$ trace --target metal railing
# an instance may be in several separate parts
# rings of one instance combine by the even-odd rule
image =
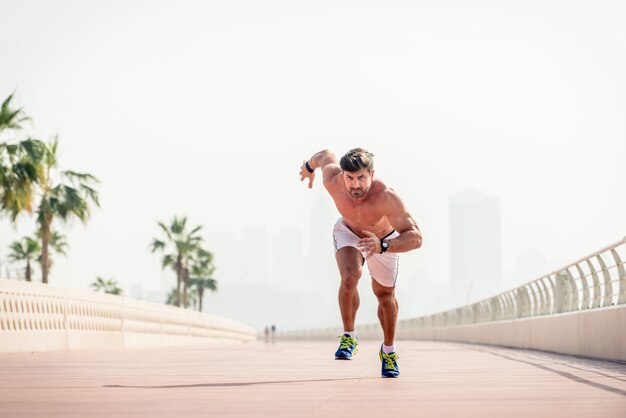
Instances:
[[[478,302],[435,314],[402,321],[399,323],[409,323],[415,327],[439,327],[472,324],[563,313],[582,310],[607,307],[626,303],[626,272],[625,268],[626,252],[626,237],[621,240],[546,275],[542,276],[523,285]]]

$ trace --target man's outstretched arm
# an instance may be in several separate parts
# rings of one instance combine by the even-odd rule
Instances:
[[[338,164],[338,160],[335,154],[328,150],[324,150],[314,154],[308,161],[304,161],[300,170],[301,181],[308,179],[309,181],[308,187],[312,188],[313,183],[315,176],[315,169],[320,168],[322,169],[324,182],[328,182],[333,177],[337,175],[341,170]]]

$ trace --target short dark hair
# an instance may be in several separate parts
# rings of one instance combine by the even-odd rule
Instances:
[[[358,171],[362,169],[366,169],[371,173],[374,167],[374,162],[373,160],[374,154],[362,148],[356,148],[349,151],[341,158],[340,163],[342,170],[350,172],[354,172]]]

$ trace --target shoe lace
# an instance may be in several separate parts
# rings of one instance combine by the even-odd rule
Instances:
[[[396,368],[396,360],[400,358],[397,354],[393,353],[388,354],[384,353],[382,353],[382,357],[385,362],[385,369],[388,370],[395,370]]]
[[[343,349],[349,349],[356,347],[357,343],[357,341],[355,338],[343,335],[338,337],[341,339],[340,344],[340,348]]]

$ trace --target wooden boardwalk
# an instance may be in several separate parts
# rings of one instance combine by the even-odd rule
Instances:
[[[404,341],[397,343],[401,376],[397,379],[381,379],[376,342],[361,342],[359,352],[353,361],[333,361],[336,341],[296,343],[213,345],[207,347],[124,351],[103,351],[0,355],[0,417],[188,417],[240,417],[261,416],[284,417],[522,417],[626,417],[626,364],[577,358],[531,351],[462,344]]]

